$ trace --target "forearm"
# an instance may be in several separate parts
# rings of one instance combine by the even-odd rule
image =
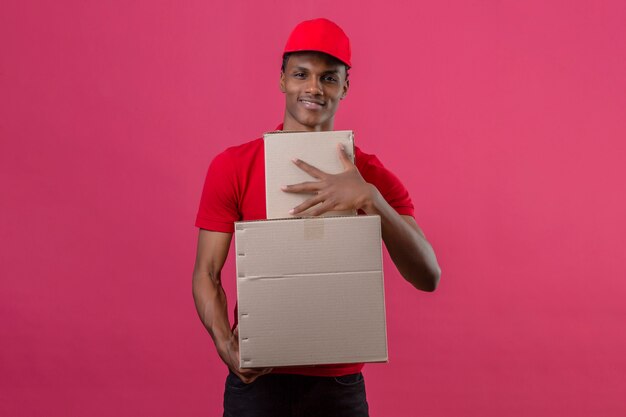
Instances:
[[[371,189],[371,196],[362,208],[368,214],[378,214],[381,218],[382,236],[389,253],[398,270],[405,279],[415,287],[424,291],[434,291],[438,285],[441,272],[433,249],[413,219],[406,219],[397,213],[395,209],[388,204],[378,190],[372,184]]]
[[[243,369],[239,367],[238,329],[231,330],[228,318],[228,309],[226,296],[221,283],[221,270],[226,260],[230,245],[232,233],[214,232],[201,229],[199,233],[198,246],[192,285],[194,301],[199,317],[212,338],[220,357],[228,367],[246,383],[251,382],[260,376],[271,371],[271,368]]]
[[[212,338],[218,352],[223,359],[228,350],[228,345],[232,338],[232,333],[228,317],[228,309],[226,296],[220,281],[220,272],[201,271],[195,270],[193,276],[193,292],[194,300],[197,312],[202,322]]]

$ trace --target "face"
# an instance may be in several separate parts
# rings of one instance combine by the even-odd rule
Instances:
[[[286,98],[286,105],[284,125],[284,130],[305,131],[325,131],[333,129],[334,117],[340,101],[347,93],[349,84],[346,78],[346,66],[340,62],[325,54],[312,52],[292,53],[284,70],[281,74],[280,87]]]

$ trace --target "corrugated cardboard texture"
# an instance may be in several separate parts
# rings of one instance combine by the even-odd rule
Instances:
[[[382,362],[387,360],[386,330],[381,245],[380,218],[376,216],[355,216],[349,217],[290,219],[235,223],[239,327],[241,368],[365,362]]]
[[[337,144],[342,142],[352,162],[354,158],[354,144],[352,131],[329,131],[325,132],[273,132],[264,134],[265,152],[266,205],[268,219],[292,217],[289,211],[309,198],[310,194],[296,194],[286,193],[281,190],[281,186],[316,180],[293,164],[292,159],[298,158],[328,173],[334,174],[342,172],[343,168],[337,150]],[[352,215],[357,214],[352,211],[343,211],[339,212],[328,212],[323,216]]]

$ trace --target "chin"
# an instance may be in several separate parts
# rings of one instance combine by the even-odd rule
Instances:
[[[317,118],[303,118],[299,121],[301,125],[311,128],[316,128],[321,126],[322,125],[327,122],[327,119]]]

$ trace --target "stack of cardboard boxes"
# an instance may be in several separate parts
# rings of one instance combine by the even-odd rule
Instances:
[[[273,132],[265,135],[266,204],[268,220],[235,223],[240,366],[244,368],[387,361],[387,349],[380,218],[376,216],[358,216],[353,212],[330,212],[320,217],[296,218],[289,214],[290,210],[307,199],[311,195],[284,193],[280,186],[315,180],[295,165],[291,160],[298,158],[328,173],[341,173],[343,169],[337,150],[337,144],[341,142],[352,160],[354,155],[353,134],[350,130],[326,132]]]

